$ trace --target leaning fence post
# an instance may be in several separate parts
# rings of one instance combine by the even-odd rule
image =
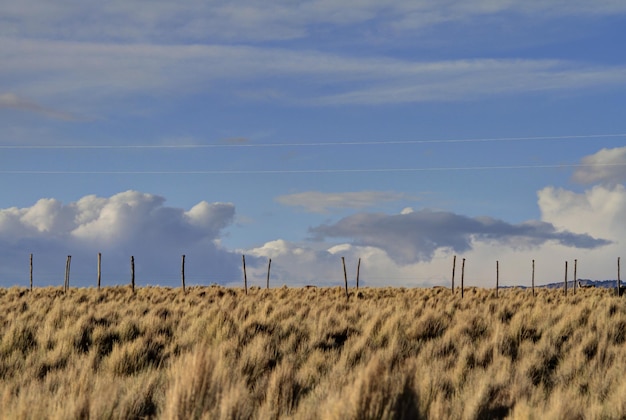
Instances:
[[[464,295],[464,274],[465,262],[465,258],[463,258],[462,260],[462,264],[461,283],[461,296],[463,299]]]
[[[135,269],[134,256],[131,256],[130,260],[131,270],[131,289],[134,294],[135,291]]]
[[[268,263],[267,277],[266,282],[266,289],[269,289],[270,274],[271,264],[271,258],[269,258]]]
[[[452,294],[454,294],[454,287],[455,273],[456,259],[456,255],[454,255],[453,260],[452,274],[451,287]]]
[[[247,283],[247,276],[245,259],[245,255],[242,255],[242,261],[244,280],[244,288],[246,296],[248,294]]]
[[[30,257],[30,290],[32,293],[33,287],[33,255],[31,252]]]
[[[359,278],[360,272],[361,258],[359,258],[358,261],[357,269],[356,280],[356,289],[358,292],[359,286]]]
[[[344,276],[345,289],[346,295],[346,299],[349,300],[348,288],[347,275],[346,267],[345,262],[345,258],[343,257],[341,257],[343,266]]]

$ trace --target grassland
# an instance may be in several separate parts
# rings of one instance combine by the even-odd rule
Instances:
[[[250,290],[247,297],[242,290],[213,287],[192,287],[184,295],[180,289],[140,288],[133,294],[128,288],[74,289],[65,294],[58,288],[27,289],[0,289],[0,417],[8,419],[143,418],[235,418],[359,419],[400,418],[586,418],[626,418],[626,298],[615,297],[610,290],[580,290],[576,296],[564,297],[562,291],[539,290],[534,298],[528,290],[504,290],[497,298],[492,290],[468,289],[463,299],[445,289],[362,289],[347,302],[342,288]]]

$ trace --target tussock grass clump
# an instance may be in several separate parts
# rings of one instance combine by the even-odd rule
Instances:
[[[0,289],[0,419],[53,418],[277,419],[526,418],[625,418],[626,410],[626,301],[607,290],[583,290],[566,298],[561,291],[537,290],[537,297],[524,290],[503,290],[497,298],[492,290],[468,289],[463,299],[444,288],[425,289],[363,288],[346,300],[344,288],[281,288],[269,290],[250,288],[247,296],[240,290],[215,286],[187,288],[187,293],[171,288],[138,288],[134,294],[126,287],[96,289],[73,289],[66,293],[55,287],[29,291],[17,288]]]

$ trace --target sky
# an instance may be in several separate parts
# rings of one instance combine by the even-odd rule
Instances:
[[[498,261],[501,285],[530,285],[532,260],[536,262],[536,284],[562,281],[567,260],[570,280],[575,259],[579,279],[616,279],[618,258],[626,256],[626,54],[626,2],[611,0],[465,1],[185,1],[0,1],[0,287],[29,285],[29,254],[33,254],[34,286],[62,285],[67,255],[72,255],[71,284],[79,286],[96,285],[98,252],[102,254],[102,285],[127,284],[130,280],[130,256],[134,257],[138,285],[179,286],[183,254],[187,284],[242,285],[242,258],[245,254],[248,285],[264,286],[271,257],[271,286],[344,285],[343,258],[349,282],[354,285],[358,263],[361,286],[426,287],[450,284],[453,258],[457,257],[456,284],[464,258],[466,286],[494,287]]]

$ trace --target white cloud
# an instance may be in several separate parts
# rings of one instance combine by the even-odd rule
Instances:
[[[104,284],[125,284],[129,277],[129,255],[135,255],[138,284],[178,285],[180,279],[180,254],[187,254],[187,283],[208,284],[214,282],[241,285],[241,253],[246,255],[249,284],[263,286],[267,276],[267,258],[272,258],[271,285],[343,285],[341,257],[345,257],[350,285],[354,285],[357,262],[361,257],[360,284],[372,286],[417,286],[450,285],[452,255],[457,254],[457,285],[460,280],[461,258],[466,258],[466,285],[492,287],[495,281],[495,260],[500,261],[501,285],[530,284],[531,260],[537,260],[537,284],[561,281],[563,277],[563,261],[569,261],[571,279],[574,259],[579,261],[579,278],[615,279],[617,258],[623,250],[623,239],[626,235],[623,217],[626,212],[626,188],[622,185],[594,187],[581,193],[549,187],[537,192],[541,220],[515,225],[489,218],[471,218],[453,213],[406,209],[397,215],[373,214],[358,214],[313,230],[328,238],[340,240],[297,243],[277,239],[252,249],[231,251],[221,248],[219,242],[224,230],[233,223],[235,209],[233,204],[200,202],[188,210],[166,206],[164,197],[132,191],[125,192],[108,197],[87,196],[68,204],[49,198],[40,200],[30,207],[0,209],[0,278],[3,285],[26,284],[29,252],[35,255],[35,285],[61,284],[66,256],[72,255],[72,284],[94,286],[96,276],[96,252],[103,252]],[[594,237],[612,241],[608,245]],[[351,242],[343,241],[337,235],[346,237]]]
[[[378,191],[344,192],[340,193],[327,193],[316,191],[309,191],[307,192],[290,194],[277,197],[276,201],[282,204],[289,206],[301,207],[308,211],[316,213],[326,213],[333,209],[360,209],[370,207],[385,202],[391,202],[410,199],[412,198],[402,193]]]
[[[573,177],[574,181],[584,184],[589,184],[601,182],[612,183],[618,183],[626,181],[626,147],[610,148],[604,148],[594,154],[584,157],[581,162],[584,166],[577,169],[574,173]]]
[[[251,267],[250,274],[250,285],[262,285],[266,282],[267,264],[262,263],[268,258],[272,258],[271,275],[271,285],[276,286],[285,284],[301,286],[311,284],[320,286],[327,285],[334,285],[334,272],[339,273],[342,268],[340,259],[322,245],[314,248],[311,244],[298,244],[279,239],[268,242],[261,246],[253,249],[245,250],[245,254],[258,258],[256,266]]]
[[[181,254],[188,255],[187,261],[195,268],[195,281],[204,283],[210,281],[229,281],[239,276],[237,256],[217,246],[222,231],[233,222],[235,211],[233,204],[200,202],[189,210],[165,206],[165,198],[132,190],[107,197],[86,196],[75,202],[64,204],[55,199],[41,199],[31,207],[0,209],[0,265],[3,271],[3,282],[11,281],[8,274],[20,272],[19,260],[32,252],[36,254],[37,268],[45,276],[59,270],[55,267],[65,255],[72,255],[73,272],[79,277],[78,283],[85,285],[85,274],[95,270],[95,265],[91,263],[96,252],[102,252],[106,261],[105,270],[109,283],[118,284],[125,282],[127,277],[127,260],[132,255],[136,256],[143,283],[175,283],[180,271],[177,265]],[[189,281],[194,281],[192,274]]]
[[[531,260],[536,261],[536,285],[563,281],[565,260],[569,262],[569,279],[573,278],[574,259],[578,260],[578,278],[616,279],[616,259],[623,250],[623,239],[626,235],[623,217],[626,212],[626,188],[622,185],[609,187],[596,186],[582,193],[549,187],[538,191],[538,202],[542,220],[513,225],[487,218],[474,219],[445,212],[404,211],[399,215],[355,215],[331,225],[321,227],[325,235],[328,229],[355,241],[351,243],[314,242],[307,244],[297,244],[276,240],[252,251],[257,257],[273,257],[272,273],[276,269],[277,282],[287,282],[292,278],[299,284],[341,284],[343,277],[340,258],[346,257],[349,281],[353,285],[358,258],[362,258],[361,273],[362,284],[373,286],[415,286],[450,285],[453,254],[457,254],[456,285],[460,284],[461,259],[466,258],[465,285],[470,286],[493,287],[495,283],[495,262],[499,260],[501,285],[531,285]],[[264,268],[259,268],[257,276],[264,279]],[[597,242],[592,238],[602,238],[612,243]]]
[[[538,192],[539,204],[543,220],[553,224],[561,229],[567,229],[575,232],[591,234],[613,239],[614,241],[621,242],[626,234],[626,226],[623,221],[626,213],[626,188],[622,185],[607,186],[597,185],[582,193],[577,193],[560,188],[546,187]]]
[[[31,208],[24,210],[20,220],[26,228],[34,228],[37,232],[49,235],[55,235],[64,236],[73,226],[72,220],[73,212],[71,208],[65,207],[58,200],[52,199],[41,199]]]

